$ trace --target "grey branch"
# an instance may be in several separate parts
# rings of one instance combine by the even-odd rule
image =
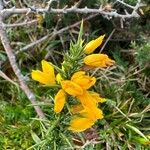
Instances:
[[[10,28],[24,26],[29,26],[37,24],[37,20],[33,20],[29,21],[25,21],[21,23],[8,24],[4,24],[4,23],[0,25],[1,26],[5,28]]]
[[[29,50],[29,49],[38,45],[39,44],[40,44],[48,39],[50,40],[54,38],[56,35],[61,34],[70,29],[79,25],[80,25],[81,21],[79,21],[69,26],[63,28],[57,31],[55,31],[52,33],[48,34],[40,39],[33,42],[27,45],[15,53],[18,54],[20,52]],[[84,19],[83,20],[83,21],[87,20],[91,20],[89,19],[93,18],[99,14],[93,14],[95,15],[91,15]]]
[[[4,73],[0,70],[0,77],[1,77],[8,81],[16,86],[18,86],[18,84],[12,80]]]
[[[127,18],[137,18],[139,17],[138,13],[126,14],[119,14],[115,11],[111,11],[111,12],[106,11],[102,8],[96,9],[86,8],[88,7],[80,8],[75,7],[77,6],[72,6],[74,7],[68,8],[58,9],[52,8],[48,10],[47,8],[39,8],[35,9],[36,12],[43,13],[49,12],[50,13],[55,13],[59,14],[66,13],[80,13],[84,14],[93,13],[98,13],[107,17],[124,18],[124,19]],[[8,9],[4,9],[0,11],[0,14],[4,16],[5,17],[15,14],[25,14],[36,13],[30,8],[12,8]]]
[[[47,119],[46,118],[44,114],[39,106],[35,106],[37,105],[35,96],[31,91],[27,85],[24,79],[24,77],[21,72],[16,62],[16,59],[12,49],[10,45],[9,38],[8,40],[7,35],[4,27],[2,26],[3,22],[3,17],[0,13],[0,36],[2,44],[5,50],[7,55],[12,68],[15,74],[18,78],[20,85],[21,89],[23,90],[30,101],[32,103],[35,110],[39,117],[43,119]],[[3,5],[1,5],[0,6],[0,10],[4,9],[3,8]],[[1,4],[1,0],[0,3]]]
[[[126,6],[127,7],[132,8],[130,9],[135,9],[135,7],[128,4],[121,0],[118,0],[116,1]]]

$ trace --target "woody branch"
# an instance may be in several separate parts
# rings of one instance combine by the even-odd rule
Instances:
[[[20,85],[20,87],[25,93],[28,98],[33,105],[34,108],[37,114],[40,118],[44,119],[46,118],[44,114],[39,106],[37,106],[36,98],[32,91],[30,90],[25,81],[25,79],[21,72],[21,71],[18,66],[16,60],[15,56],[13,52],[13,49],[11,47],[10,42],[7,36],[5,28],[2,26],[3,22],[3,18],[4,19],[2,14],[0,14],[0,34],[1,42],[5,50],[7,55],[12,68],[19,81]],[[2,0],[0,0],[0,10],[3,10]],[[0,73],[4,76],[2,77],[7,77],[3,75],[5,74]]]
[[[105,10],[101,5],[99,9],[86,8],[88,7],[80,8],[75,7],[77,6],[73,6],[70,8],[66,8],[66,7],[61,9],[49,8],[51,9],[43,8],[33,8],[35,7],[27,8],[16,8],[4,9],[0,11],[0,15],[1,14],[5,17],[15,14],[28,14],[37,12],[38,13],[47,13],[45,12],[52,13],[58,13],[56,14],[65,13],[63,14],[68,13],[80,13],[84,14],[93,13],[98,13],[106,17],[125,18],[123,19],[130,18],[138,18],[139,16],[137,12],[135,10],[137,10],[137,5],[136,6],[127,5],[128,7],[133,9],[134,12],[135,12],[137,13],[134,13],[128,14],[130,13],[125,14],[121,14],[117,13],[118,12],[114,9],[113,9],[110,11]],[[141,3],[138,2],[138,8],[141,7]],[[119,0],[118,2],[120,2]]]

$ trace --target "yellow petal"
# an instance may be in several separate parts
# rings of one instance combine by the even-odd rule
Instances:
[[[43,84],[47,85],[51,85],[55,84],[55,78],[53,78],[48,74],[42,72],[38,70],[32,70],[31,77],[32,75],[32,79],[37,81]]]
[[[95,101],[94,101],[92,97],[88,91],[84,91],[82,95],[78,95],[77,97],[80,101],[84,108],[85,107],[92,108],[92,107],[96,107]]]
[[[95,109],[93,110],[95,110],[93,114],[93,118],[96,119],[102,119],[103,117],[103,113],[101,109],[97,108]]]
[[[93,120],[94,123],[97,119],[102,119],[103,118],[103,114],[102,110],[96,107],[89,107],[91,108],[86,107],[81,111],[80,111],[79,115],[85,118],[90,118],[88,119]]]
[[[42,67],[43,73],[45,73],[50,74],[48,75],[52,78],[55,78],[54,69],[54,68],[51,63],[48,62],[44,60],[42,60],[41,64],[42,62]]]
[[[70,113],[76,114],[74,113],[79,113],[80,111],[84,109],[84,108],[81,104],[77,104],[73,106],[72,106],[70,110],[72,112]]]
[[[75,73],[74,73],[71,79],[71,81],[72,81],[77,84],[81,86],[79,87],[81,87],[86,90],[87,89],[88,89],[95,84],[96,80],[96,78],[95,77],[91,77],[87,75],[86,76],[84,71],[80,71]]]
[[[82,95],[83,93],[83,89],[77,84],[69,80],[63,80],[62,82],[61,80],[61,85],[63,90],[67,93],[73,96]]]
[[[75,117],[72,121],[71,119],[69,130],[71,130],[75,132],[80,132],[85,130],[91,127],[97,120],[97,119],[101,119],[103,118],[103,114],[101,110],[99,108],[95,107],[89,107],[91,108],[86,107],[78,113],[78,117]]]
[[[101,45],[105,36],[106,35],[103,35],[101,36],[96,39],[91,41],[85,46],[84,50],[85,54],[89,54],[93,52],[95,49]]]
[[[91,127],[93,127],[91,126],[95,123],[93,121],[87,118],[78,117],[74,118],[72,121],[71,119],[70,126],[68,129],[73,131],[74,132],[80,132],[85,130]]]
[[[74,73],[72,77],[71,78],[72,81],[77,79],[79,77],[85,75],[85,71],[79,71],[75,73]]]
[[[105,67],[113,65],[115,62],[116,61],[111,60],[107,55],[103,54],[93,54],[86,56],[84,59],[84,63],[89,66],[96,67]]]
[[[77,98],[78,98],[85,109],[84,110],[80,112],[80,116],[82,114],[83,116],[91,119],[92,120],[100,119],[103,118],[103,114],[101,110],[98,108],[97,107],[97,103],[96,103],[94,98],[92,96],[88,91],[83,91],[85,92],[81,95],[77,96]]]
[[[61,112],[64,106],[66,99],[66,94],[64,90],[60,89],[56,95],[54,101],[55,99],[54,104],[54,111],[57,113]]]
[[[106,102],[106,99],[101,97],[100,96],[98,93],[94,92],[90,92],[91,97],[92,96],[95,101],[95,103],[99,103],[100,102],[101,103]]]

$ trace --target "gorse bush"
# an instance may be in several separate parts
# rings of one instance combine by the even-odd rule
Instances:
[[[93,91],[87,90],[92,87],[96,83],[96,78],[91,76],[87,75],[87,71],[85,72],[84,68],[88,66],[90,70],[96,67],[105,67],[113,65],[114,61],[109,58],[106,54],[90,54],[102,43],[104,36],[100,36],[100,37],[90,42],[84,47],[83,46],[82,34],[83,26],[81,28],[78,39],[77,43],[73,44],[71,41],[70,50],[64,54],[64,60],[61,68],[49,63],[42,59],[42,70],[44,71],[34,70],[32,72],[32,78],[37,81],[48,86],[52,86],[58,88],[60,88],[56,94],[54,100],[54,112],[60,114],[66,102],[67,109],[66,113],[70,116],[74,116],[70,124],[69,130],[76,132],[80,132],[91,127],[97,119],[103,119],[103,113],[97,106],[99,102],[101,103],[105,101],[105,99],[100,97],[99,94]],[[55,78],[54,67],[58,73]]]
[[[147,145],[149,142],[148,138],[139,130],[137,124],[142,114],[136,113],[137,109],[132,109],[134,102],[140,99],[140,91],[134,96],[130,90],[130,85],[133,91],[132,81],[126,81],[126,79],[120,83],[112,83],[111,78],[116,78],[114,72],[111,73],[110,77],[106,72],[111,72],[111,68],[105,71],[103,68],[114,65],[116,63],[105,54],[92,54],[97,47],[101,45],[105,35],[99,37],[96,39],[91,41],[87,44],[83,45],[82,35],[83,30],[82,24],[81,27],[80,32],[76,43],[71,42],[69,51],[63,54],[64,59],[59,67],[42,59],[42,71],[36,70],[32,70],[32,78],[46,86],[46,88],[55,89],[51,94],[50,108],[47,104],[47,108],[52,109],[47,113],[48,115],[49,121],[44,121],[41,130],[42,137],[32,133],[32,136],[36,144],[29,148],[42,149],[68,149],[81,148],[94,149],[105,148],[99,142],[105,143],[106,142],[112,147],[124,147],[125,150],[128,146],[125,141],[131,141],[131,146],[136,147],[136,143],[137,141],[141,144]],[[104,71],[108,78],[104,78]],[[117,78],[122,76],[117,73]],[[145,100],[144,95],[141,95],[141,97]],[[144,103],[142,107],[146,107]],[[124,86],[121,89],[120,86]],[[54,117],[51,117],[49,113]],[[144,117],[141,121],[144,121]],[[116,139],[116,142],[112,139]],[[129,138],[129,133],[131,137]],[[100,96],[99,93],[102,93]]]
[[[4,7],[1,11],[0,16],[6,15],[0,23],[0,37],[2,28],[10,40],[9,44],[15,57],[9,57],[5,43],[1,37],[0,54],[0,131],[0,150],[67,150],[71,149],[98,150],[112,149],[119,150],[149,150],[150,140],[150,113],[150,67],[149,20],[149,2],[132,0],[128,1],[96,0],[92,1],[84,0],[79,1],[75,0],[71,1],[67,0],[55,1],[42,0],[34,1],[30,1],[26,0],[20,1],[13,0],[8,3],[4,1]],[[23,77],[20,81],[17,75],[18,70],[12,69],[15,64],[10,61],[16,58],[16,63]],[[29,91],[34,92],[30,96],[26,95],[26,90],[22,89],[22,80],[29,87]],[[43,117],[35,110],[35,106],[39,107],[44,117]],[[35,104],[29,102],[35,95]],[[88,8],[96,11],[96,13],[86,11]],[[140,3],[147,4],[146,6],[139,6]],[[119,13],[122,17],[116,17]],[[57,13],[62,10],[65,12]],[[57,12],[50,12],[54,10]],[[52,3],[48,6],[51,1]]]

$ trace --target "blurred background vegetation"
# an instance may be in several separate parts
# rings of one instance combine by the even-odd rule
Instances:
[[[120,19],[114,18],[108,19],[100,15],[98,15],[84,22],[84,36],[85,42],[89,41],[103,34],[106,34],[105,43],[107,38],[113,33],[109,40],[104,48],[100,47],[95,52],[101,51],[107,54],[116,61],[116,66],[106,69],[101,69],[95,72],[98,80],[95,90],[108,99],[106,103],[101,105],[105,115],[104,119],[99,121],[93,131],[100,142],[97,144],[89,144],[83,149],[88,150],[100,150],[104,149],[111,150],[136,150],[149,150],[150,144],[150,57],[150,0],[144,0],[146,6],[141,8],[143,12],[138,19],[128,19],[123,22],[123,28],[121,28]],[[0,136],[0,150],[24,150],[28,149],[53,150],[75,149],[74,146],[82,146],[87,140],[92,138],[89,132],[76,135],[68,131],[62,132],[64,130],[61,127],[45,129],[42,121],[37,119],[35,112],[27,98],[17,85],[14,85],[0,77],[0,80]],[[44,42],[25,51],[20,51],[21,48],[34,41],[41,38],[54,30],[58,30],[77,22],[89,16],[89,14],[78,14],[74,13],[62,14],[49,14],[47,13],[43,15],[43,18],[37,26],[28,26],[7,28],[7,33],[16,54],[17,62],[23,74],[27,77],[27,81],[30,87],[35,93],[41,107],[46,115],[54,125],[57,121],[53,109],[53,104],[50,94],[53,94],[53,90],[42,86],[31,80],[30,74],[32,69],[39,68],[41,60],[44,59],[60,65],[62,58],[62,53],[69,49],[70,40],[76,41],[78,34],[80,25],[70,29],[63,33],[57,35],[51,39],[49,38]],[[127,8],[123,5],[118,3],[114,0],[82,0],[79,7],[99,8],[100,4],[104,6],[109,5],[111,9],[116,9],[122,14]],[[5,52],[2,45],[0,43],[0,68],[13,82],[17,80],[12,70]],[[8,7],[27,7],[32,6],[41,7],[45,7],[47,0],[30,1],[28,0],[12,0]],[[36,15],[32,14],[27,16],[23,15],[14,15],[6,20],[6,23],[17,23],[23,21],[25,16],[26,20],[37,19]],[[62,0],[58,2],[54,2],[52,7],[61,8],[67,6],[71,8],[78,0]],[[137,0],[126,0],[125,2],[132,5],[136,4]]]

